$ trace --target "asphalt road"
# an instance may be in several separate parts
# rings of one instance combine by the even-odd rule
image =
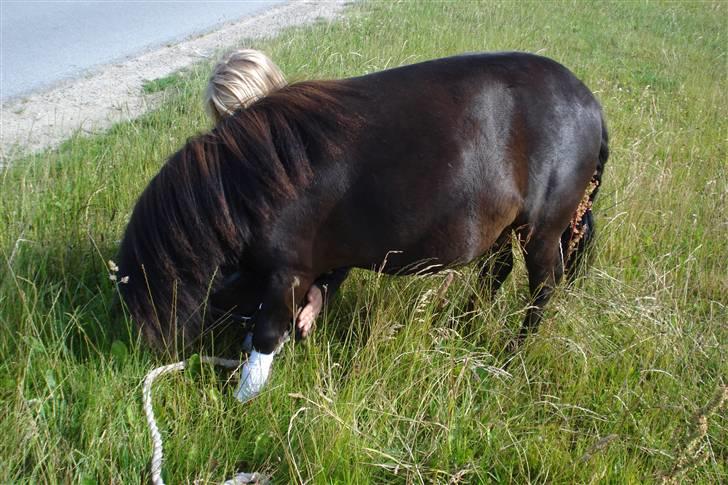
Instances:
[[[222,1],[63,1],[16,1],[0,0],[0,99],[4,100],[44,88],[64,79],[77,77],[94,66],[120,60],[158,46],[179,41],[187,37],[210,30],[223,23],[258,13],[277,5],[284,4],[286,0]]]

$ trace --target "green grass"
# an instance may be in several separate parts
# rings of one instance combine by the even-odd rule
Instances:
[[[163,91],[173,87],[180,88],[186,83],[188,82],[188,70],[182,70],[173,73],[167,76],[151,80],[145,80],[142,84],[142,89],[145,94],[151,94]]]
[[[290,79],[345,77],[464,51],[523,50],[544,53],[571,68],[601,98],[611,131],[611,155],[596,211],[600,233],[592,271],[572,288],[563,288],[552,301],[546,320],[507,373],[500,371],[503,344],[518,327],[525,301],[525,274],[520,264],[495,302],[481,301],[476,315],[463,314],[475,284],[472,267],[460,269],[442,307],[431,296],[443,277],[390,278],[359,271],[348,281],[308,342],[288,347],[277,361],[268,391],[246,406],[233,401],[226,373],[209,369],[165,378],[156,387],[155,406],[166,441],[165,475],[171,483],[221,480],[239,469],[271,473],[275,482],[308,481],[319,483],[446,482],[455,477],[467,482],[650,482],[674,465],[695,422],[694,415],[728,380],[728,258],[727,73],[728,17],[725,3],[586,3],[371,2],[352,6],[345,20],[290,31],[257,47],[270,53]],[[183,81],[162,82],[176,86],[158,110],[95,137],[74,136],[58,149],[18,160],[0,178],[0,483],[137,483],[146,473],[151,447],[141,408],[141,381],[147,371],[164,362],[144,348],[131,324],[120,316],[104,262],[113,257],[135,199],[166,158],[190,136],[207,128],[200,95],[211,65],[191,69]],[[696,440],[698,460],[681,477],[694,483],[724,483],[728,472],[728,421],[724,408],[708,416],[706,432]]]

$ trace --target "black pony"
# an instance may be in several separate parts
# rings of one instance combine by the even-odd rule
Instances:
[[[332,270],[355,267],[402,274],[423,261],[443,267],[464,264],[485,254],[494,254],[495,267],[484,275],[495,292],[512,269],[511,234],[516,233],[523,249],[533,301],[524,322],[521,337],[537,327],[543,308],[566,267],[573,267],[593,236],[593,220],[588,208],[596,193],[608,155],[607,132],[599,104],[591,93],[571,72],[551,59],[523,53],[496,53],[449,57],[345,80],[304,82],[290,85],[220,122],[212,131],[192,139],[162,167],[138,200],[120,247],[120,277],[130,277],[119,289],[133,317],[151,343],[162,349],[196,341],[204,332],[210,311],[206,303],[225,293],[223,310],[255,315],[253,346],[261,355],[273,352],[289,330],[295,310],[316,277]],[[238,275],[233,293],[229,287],[232,275]]]

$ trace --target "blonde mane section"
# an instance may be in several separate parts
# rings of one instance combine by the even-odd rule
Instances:
[[[229,54],[215,66],[204,94],[204,104],[207,113],[215,124],[241,108],[246,108],[256,101],[287,85],[284,75],[274,62],[260,51],[249,49],[241,49]]]

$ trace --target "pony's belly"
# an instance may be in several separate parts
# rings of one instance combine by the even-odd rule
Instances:
[[[470,220],[462,218],[442,227],[436,227],[424,232],[423,236],[417,240],[407,243],[403,241],[394,242],[381,248],[369,263],[359,266],[369,269],[373,268],[388,274],[416,274],[436,272],[444,268],[464,265],[484,254],[490,249],[504,230],[510,226],[510,221],[504,218],[495,224],[482,224],[479,219]]]

